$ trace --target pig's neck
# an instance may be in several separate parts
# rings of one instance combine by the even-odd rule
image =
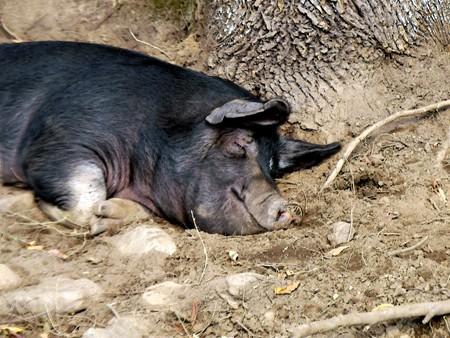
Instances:
[[[186,214],[184,210],[184,203],[186,188],[185,176],[183,172],[185,168],[191,160],[188,154],[195,156],[192,152],[191,146],[186,144],[192,141],[189,136],[183,141],[166,136],[162,137],[151,144],[143,145],[138,146],[134,158],[139,160],[131,160],[133,173],[128,186],[119,193],[118,197],[129,199],[139,203],[145,206],[156,214],[176,223],[182,224],[186,223]]]

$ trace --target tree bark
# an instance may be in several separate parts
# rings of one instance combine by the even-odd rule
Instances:
[[[216,43],[207,62],[215,74],[237,82],[256,94],[266,98],[283,97],[291,103],[294,112],[315,112],[331,107],[338,98],[343,84],[354,81],[363,81],[381,61],[393,55],[413,53],[414,48],[428,35],[432,35],[424,23],[436,20],[440,25],[448,19],[449,0],[433,0],[434,11],[427,12],[423,0],[260,0],[254,1],[227,0],[213,1],[209,15],[209,36]],[[434,14],[437,8],[441,10],[437,16]]]

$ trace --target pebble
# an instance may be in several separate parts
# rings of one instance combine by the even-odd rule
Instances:
[[[2,264],[0,264],[0,290],[5,290],[14,288],[18,286],[21,282],[21,278],[13,271],[6,265]]]
[[[0,199],[0,213],[4,211],[14,212],[19,211],[27,210],[35,207],[34,200],[34,194],[30,191],[25,191],[25,192],[18,194],[2,196]]]
[[[265,276],[259,274],[253,273],[241,273],[228,276],[226,280],[227,285],[229,294],[236,298],[240,298],[243,296],[244,292],[253,287],[256,281],[262,280],[266,278]]]
[[[355,231],[353,227],[350,223],[340,221],[333,224],[333,229],[332,233],[328,235],[328,239],[331,245],[339,245],[341,244],[350,242],[353,238]]]
[[[101,288],[95,283],[87,279],[74,280],[67,278],[53,277],[43,281],[41,284],[24,288],[20,290],[11,292],[4,295],[0,300],[0,312],[10,310],[13,304],[15,311],[21,314],[25,312],[38,313],[48,312],[67,313],[77,312],[87,308],[88,304],[99,299],[103,292]]]
[[[189,286],[187,285],[179,284],[172,281],[167,281],[162,283],[157,284],[148,288],[142,296],[143,301],[147,307],[153,310],[159,310],[176,309],[179,305],[185,296],[185,295],[189,293]]]
[[[116,247],[118,252],[125,256],[137,255],[137,257],[152,251],[156,251],[170,256],[171,255],[176,252],[176,246],[172,238],[167,233],[160,229],[155,227],[148,228],[145,224],[134,229],[130,230],[122,235],[116,236],[113,243]]]
[[[264,313],[262,322],[263,326],[269,330],[269,331],[273,330],[275,322],[276,315],[274,311],[271,310]]]
[[[241,273],[237,274],[231,275],[225,278],[221,278],[215,281],[215,285],[216,291],[220,297],[226,301],[231,308],[236,309],[240,307],[242,299],[245,293],[253,289],[256,284],[255,282],[266,279],[264,275],[253,273]]]
[[[113,338],[134,337],[139,338],[146,337],[149,329],[147,324],[144,320],[132,317],[121,317],[119,318],[114,318],[111,320],[106,328],[90,328],[83,334],[82,338]]]

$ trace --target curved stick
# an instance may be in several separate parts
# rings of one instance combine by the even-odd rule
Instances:
[[[425,316],[422,322],[424,324],[428,323],[434,316],[442,315],[450,313],[450,298],[449,300],[434,302],[420,303],[389,307],[382,310],[371,312],[355,313],[337,316],[329,319],[317,321],[311,323],[298,326],[293,329],[292,337],[303,337],[318,333],[322,333],[341,327],[357,325],[372,325],[389,320],[421,316]]]
[[[339,160],[335,168],[329,176],[319,191],[319,194],[330,185],[335,179],[340,172],[344,164],[357,146],[359,145],[359,143],[376,130],[385,125],[395,120],[400,118],[411,117],[423,114],[432,111],[446,108],[450,106],[450,100],[446,100],[440,102],[416,109],[410,110],[406,110],[395,113],[367,128],[358,136],[349,143],[342,156]]]

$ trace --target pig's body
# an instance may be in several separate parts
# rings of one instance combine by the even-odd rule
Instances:
[[[266,103],[231,82],[192,71],[134,52],[102,45],[62,42],[39,42],[0,45],[0,178],[3,183],[31,187],[49,217],[69,226],[93,224],[105,216],[97,206],[104,201],[114,197],[136,202],[173,222],[191,226],[193,212],[200,228],[206,231],[228,234],[247,234],[289,226],[290,216],[274,184],[273,177],[319,162],[339,149],[339,144],[320,146],[285,139],[279,136],[276,128],[288,119],[289,109],[282,100],[274,100]],[[308,160],[298,161],[300,148]]]

